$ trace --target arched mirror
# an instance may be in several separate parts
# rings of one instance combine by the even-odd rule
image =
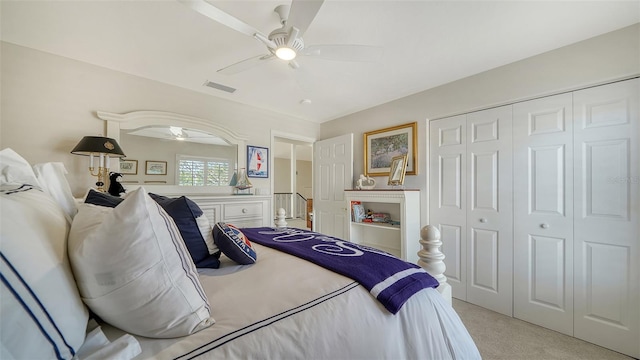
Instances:
[[[246,137],[207,120],[180,114],[157,111],[140,111],[121,114],[98,111],[97,116],[107,122],[107,136],[116,139],[127,155],[120,164],[120,172],[124,174],[122,181],[126,187],[144,186],[164,194],[231,193],[230,181],[235,169],[244,167],[244,152]]]

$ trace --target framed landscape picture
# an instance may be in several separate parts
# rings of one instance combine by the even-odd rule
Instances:
[[[268,178],[269,174],[269,159],[268,148],[248,145],[247,148],[247,176],[257,178]]]
[[[390,172],[393,158],[403,155],[407,156],[406,165],[406,175],[417,175],[417,122],[405,124],[364,133],[364,150],[365,176],[387,176]]]
[[[146,161],[146,165],[145,174],[148,175],[166,175],[167,173],[167,161]]]
[[[120,161],[119,159],[119,173],[120,173],[124,175],[137,175],[138,169],[138,161],[136,160],[121,159]]]

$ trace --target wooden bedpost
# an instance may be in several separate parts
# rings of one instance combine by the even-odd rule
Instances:
[[[451,288],[444,273],[446,269],[444,261],[445,255],[439,250],[442,243],[440,239],[440,232],[437,227],[430,225],[426,225],[421,230],[420,234],[421,238],[420,243],[423,249],[418,252],[419,259],[417,264],[423,268],[440,283],[438,290],[445,299],[450,305],[452,302],[452,295]]]
[[[277,211],[276,220],[275,224],[277,228],[287,227],[287,222],[285,221],[286,215],[285,209],[283,208],[279,208]]]

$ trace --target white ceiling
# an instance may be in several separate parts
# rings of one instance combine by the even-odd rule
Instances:
[[[223,98],[317,122],[323,122],[512,62],[640,22],[640,1],[408,1],[326,0],[304,36],[305,44],[357,44],[383,46],[384,52],[380,62],[364,63],[340,62],[305,57],[299,59],[300,69],[294,70],[276,59],[235,75],[219,75],[216,70],[250,57],[266,53],[265,47],[255,39],[230,29],[175,1],[1,1],[1,5],[1,32],[2,40]],[[267,34],[279,25],[279,19],[272,9],[286,1],[237,1],[209,1],[214,5]],[[237,88],[232,94],[202,86],[206,80]],[[312,104],[300,104],[301,99],[310,99]]]

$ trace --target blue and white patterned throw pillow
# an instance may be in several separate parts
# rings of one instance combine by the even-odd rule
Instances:
[[[214,226],[213,231],[214,240],[216,244],[225,255],[238,264],[247,265],[255,263],[257,259],[257,255],[250,242],[240,230],[232,225],[220,222]]]

